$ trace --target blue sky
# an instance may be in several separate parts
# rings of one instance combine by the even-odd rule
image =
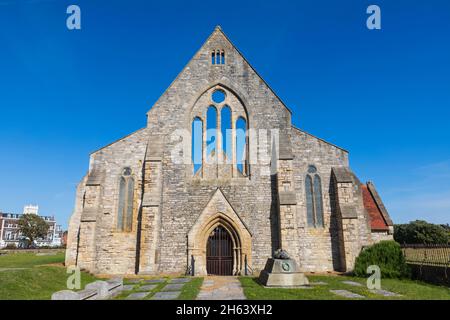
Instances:
[[[293,111],[293,123],[300,128],[349,150],[351,166],[362,180],[374,180],[395,223],[405,222],[419,218],[438,223],[450,223],[450,1],[425,1],[275,1],[271,2],[215,1],[126,1],[0,0],[0,178],[0,209],[19,213],[27,202],[39,204],[42,213],[53,215],[65,226],[73,208],[76,184],[88,170],[88,153],[146,125],[146,113],[218,24],[269,84]],[[66,28],[66,7],[71,4],[79,4],[82,14],[82,30],[70,31]],[[366,7],[371,4],[380,5],[382,15],[382,30],[369,31],[366,27]]]

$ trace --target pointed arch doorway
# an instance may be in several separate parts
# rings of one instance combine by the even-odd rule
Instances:
[[[222,276],[233,275],[233,242],[231,237],[227,230],[223,226],[219,225],[211,232],[208,239],[206,251],[207,273],[209,275],[220,275]]]
[[[245,262],[250,266],[252,265],[252,235],[246,225],[233,208],[225,197],[219,187],[214,193],[208,203],[187,234],[187,267],[194,275],[203,276],[210,274],[207,269],[207,260],[215,260],[211,258],[217,257],[227,274],[235,275],[239,275],[243,273],[246,265]],[[231,241],[230,249],[232,258],[230,259],[229,251],[223,250],[218,254],[208,253],[208,244],[216,243],[215,245],[223,243],[229,245],[229,238]],[[214,231],[220,231],[219,226],[227,232],[222,234],[220,241],[214,241]],[[231,261],[232,269],[231,274],[227,266],[230,263],[225,261]],[[209,271],[214,273],[214,269]]]

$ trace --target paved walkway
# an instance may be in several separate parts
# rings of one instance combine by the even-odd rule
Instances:
[[[126,279],[125,282],[129,284],[123,285],[123,291],[129,291],[129,295],[124,299],[129,300],[138,300],[147,299],[151,296],[151,300],[173,300],[178,298],[182,292],[184,285],[192,280],[191,278],[177,278],[167,279],[163,278],[157,279],[147,279],[138,278],[134,279]],[[160,284],[165,285],[161,288]],[[154,292],[156,288],[157,292]]]
[[[197,300],[245,300],[246,298],[244,294],[240,283],[237,277],[225,276],[209,276],[204,278],[203,284],[197,297]]]

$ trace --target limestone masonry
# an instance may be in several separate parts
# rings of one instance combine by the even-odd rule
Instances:
[[[91,154],[89,171],[78,186],[75,209],[70,221],[66,257],[66,265],[76,265],[93,273],[112,275],[173,273],[230,275],[261,271],[276,249],[286,250],[302,272],[352,271],[355,259],[363,247],[384,239],[392,239],[393,224],[373,184],[360,182],[349,167],[348,152],[291,125],[291,112],[251,66],[218,26],[201,48],[150,110],[146,127]]]

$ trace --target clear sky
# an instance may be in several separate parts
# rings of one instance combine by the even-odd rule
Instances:
[[[146,125],[146,113],[218,24],[255,68],[293,111],[293,123],[304,130],[349,150],[351,166],[361,179],[374,181],[394,221],[398,223],[421,218],[436,223],[450,223],[450,1],[442,0],[414,1],[410,0],[380,1],[254,1],[195,1],[72,0],[0,0],[0,210],[20,213],[24,204],[39,204],[41,213],[55,216],[65,227],[73,208],[76,185],[87,171],[89,153]],[[81,7],[81,30],[69,31],[66,27],[66,7],[74,3]],[[382,30],[366,29],[366,9],[372,3],[381,7]]]

